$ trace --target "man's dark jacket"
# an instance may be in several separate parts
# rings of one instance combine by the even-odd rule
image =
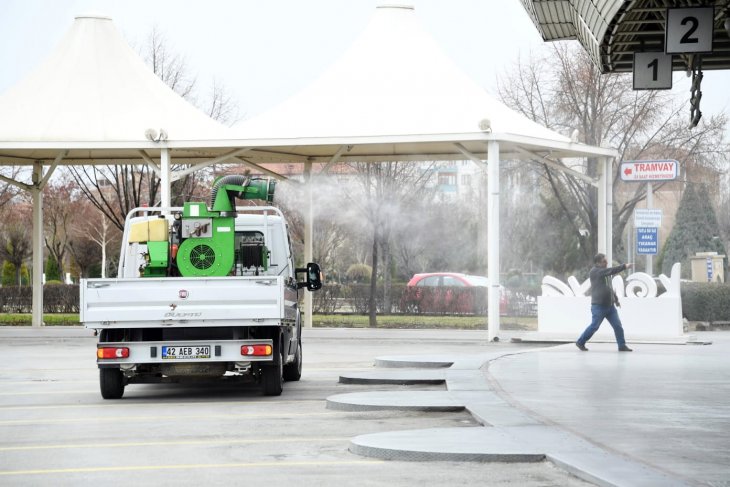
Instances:
[[[611,306],[613,303],[613,292],[610,281],[612,276],[621,272],[627,268],[625,264],[609,268],[597,267],[593,267],[590,271],[589,275],[591,283],[591,304],[596,305]]]

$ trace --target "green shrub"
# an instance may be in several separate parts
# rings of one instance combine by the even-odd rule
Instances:
[[[8,261],[5,261],[2,268],[2,286],[6,287],[9,286],[17,286],[18,284],[15,277],[15,265]]]
[[[349,281],[355,283],[369,283],[371,278],[372,270],[371,266],[364,264],[353,264],[349,266],[346,272],[346,276]]]
[[[327,284],[325,283],[322,288],[313,294],[313,312],[319,314],[331,314],[336,312],[340,304],[340,300],[343,286],[339,284]]]
[[[52,284],[45,284],[43,291],[43,313],[77,313],[79,310],[79,285]],[[0,288],[0,312],[5,313],[30,313],[32,308],[32,287],[28,286],[19,287],[15,286]]]
[[[29,286],[30,284],[30,273],[26,264],[22,264],[21,269],[21,285],[25,286]]]
[[[691,321],[703,321],[707,322],[722,321],[730,321],[730,284],[720,283],[681,283],[681,293],[683,313],[684,317]]]
[[[58,262],[54,257],[49,255],[46,261],[44,270],[46,279],[47,282],[54,281],[60,281],[61,277],[61,269]]]

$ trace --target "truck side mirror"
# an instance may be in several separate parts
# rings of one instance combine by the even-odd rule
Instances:
[[[319,290],[322,286],[321,270],[319,265],[315,263],[308,263],[306,268],[297,268],[295,272],[298,274],[303,272],[306,273],[306,282],[297,282],[297,289],[305,287],[310,291],[314,291]]]

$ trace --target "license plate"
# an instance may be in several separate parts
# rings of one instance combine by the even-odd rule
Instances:
[[[206,359],[210,358],[210,350],[211,346],[162,346],[162,359]]]

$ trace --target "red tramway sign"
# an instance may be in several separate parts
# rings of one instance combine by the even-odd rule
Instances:
[[[632,182],[642,182],[665,181],[675,180],[678,176],[679,172],[679,163],[675,160],[639,160],[637,161],[626,161],[621,163],[620,174],[622,180]]]

